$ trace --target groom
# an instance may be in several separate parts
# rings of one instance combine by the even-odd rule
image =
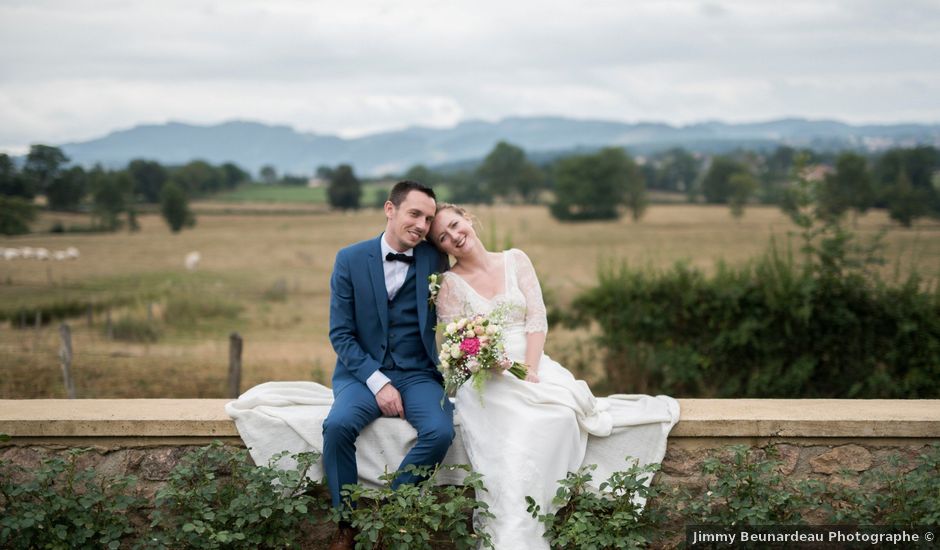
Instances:
[[[418,441],[404,458],[398,470],[408,465],[435,465],[443,459],[454,436],[452,406],[444,397],[442,378],[436,368],[437,357],[434,330],[436,319],[428,301],[428,275],[446,268],[446,261],[434,247],[424,241],[436,210],[435,195],[430,188],[413,181],[401,181],[394,186],[384,206],[387,223],[383,235],[343,248],[336,256],[331,280],[330,339],[337,356],[333,379],[334,403],[323,425],[323,448],[322,463],[335,509],[342,506],[340,491],[344,485],[358,483],[355,442],[363,428],[381,416],[397,416],[409,422],[417,432]],[[352,548],[355,534],[349,525],[342,523],[330,549]],[[403,473],[396,478],[394,486],[419,481],[414,475]]]

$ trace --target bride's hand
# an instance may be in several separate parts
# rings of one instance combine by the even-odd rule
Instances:
[[[539,378],[537,373],[532,371],[533,370],[529,370],[526,374],[525,381],[532,383],[539,383]]]

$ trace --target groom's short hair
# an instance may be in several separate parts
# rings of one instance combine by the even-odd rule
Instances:
[[[412,191],[420,191],[436,201],[435,193],[431,188],[413,180],[403,180],[396,183],[390,192],[388,200],[397,208],[401,205],[407,195]]]

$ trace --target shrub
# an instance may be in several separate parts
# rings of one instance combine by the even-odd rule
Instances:
[[[193,227],[195,224],[195,217],[189,207],[188,198],[185,191],[175,181],[171,181],[164,185],[160,194],[161,208],[161,213],[173,233],[177,233],[184,227]]]
[[[399,472],[385,474],[381,478],[386,484],[380,488],[369,488],[358,485],[345,485],[342,494],[347,506],[340,510],[334,510],[334,520],[349,521],[359,532],[356,537],[357,548],[382,548],[390,550],[431,549],[433,543],[451,543],[458,549],[492,547],[488,533],[475,533],[468,519],[474,513],[479,520],[491,517],[486,504],[469,495],[485,491],[481,475],[473,472],[467,465],[440,466],[436,468],[409,466],[404,470],[427,478],[418,484],[405,484],[394,490],[390,486]],[[468,472],[463,486],[437,486],[435,479],[440,471],[458,469]]]
[[[221,297],[204,293],[188,292],[181,294],[177,294],[170,297],[167,302],[164,316],[168,323],[175,324],[192,324],[205,320],[215,318],[234,318],[241,312],[242,307],[238,304],[227,300]]]
[[[319,457],[319,453],[300,453],[293,456],[299,465],[294,470],[277,470],[274,465],[289,453],[284,452],[273,457],[267,466],[254,467],[246,450],[229,448],[217,441],[186,456],[172,472],[166,486],[157,493],[146,545],[162,548],[282,548],[295,547],[301,525],[310,520],[315,510],[326,509],[326,501],[309,495],[318,492],[319,484],[307,478],[307,472]]]
[[[916,467],[905,474],[899,475],[901,465],[897,456],[892,456],[887,467],[874,468],[862,474],[857,485],[830,485],[827,495],[829,518],[833,523],[850,523],[855,524],[912,526],[940,525],[940,508],[937,504],[940,493],[940,444],[935,443],[918,457]]]
[[[940,396],[940,294],[925,289],[916,275],[897,285],[890,285],[851,264],[849,259],[824,247],[844,246],[830,242],[814,254],[815,260],[799,266],[792,256],[773,248],[756,261],[734,269],[720,264],[713,277],[681,263],[662,273],[629,269],[626,265],[600,270],[597,286],[582,293],[574,302],[574,314],[582,323],[597,322],[601,330],[600,342],[606,349],[605,364],[610,390],[729,397],[782,397],[921,398]]]
[[[54,302],[28,307],[20,307],[8,309],[0,309],[0,320],[9,320],[15,328],[29,328],[34,326],[37,313],[40,318],[40,324],[45,325],[57,320],[62,320],[86,314],[90,305],[96,310],[104,309],[109,304],[101,303],[92,304],[85,301],[70,299],[62,299]]]
[[[598,493],[589,487],[595,465],[583,467],[576,473],[570,472],[561,482],[552,504],[560,507],[557,512],[541,514],[540,506],[532,498],[527,496],[528,511],[546,527],[545,535],[553,548],[589,548],[599,550],[642,547],[650,544],[664,517],[656,508],[644,507],[645,502],[658,494],[658,490],[650,486],[648,481],[658,469],[658,465],[639,466],[637,460],[626,470],[613,473],[608,480],[600,484]]]
[[[871,267],[883,263],[880,236],[863,243],[842,223],[841,217],[818,207],[812,183],[802,179],[788,190],[782,208],[800,229],[802,262],[795,261],[791,252],[782,253],[772,241],[768,251],[752,262],[734,269],[720,264],[716,274],[709,277],[681,263],[662,273],[629,270],[626,265],[600,271],[598,286],[581,294],[574,303],[575,318],[583,323],[596,319],[602,331],[601,342],[607,347],[607,376],[613,390],[730,397],[788,397],[919,398],[940,396],[940,289],[928,290],[916,273],[899,283],[888,284]]]
[[[102,548],[119,548],[124,540],[130,539],[134,532],[128,513],[140,509],[145,501],[131,493],[130,489],[136,481],[134,477],[118,476],[101,476],[91,468],[76,472],[76,459],[88,449],[69,450],[64,456],[52,456],[43,460],[39,468],[29,471],[19,466],[0,461],[0,546],[7,548],[49,548],[58,549],[95,547]]]
[[[818,502],[817,496],[822,492],[820,483],[811,481],[795,482],[780,473],[781,462],[777,458],[776,448],[770,446],[763,450],[752,450],[745,446],[732,446],[730,460],[725,461],[715,458],[706,459],[700,472],[711,479],[700,494],[693,494],[688,491],[680,493],[679,504],[684,519],[689,523],[731,526],[753,525],[800,525],[805,523],[801,514]]]
[[[7,196],[0,195],[0,234],[7,235],[16,235],[25,234],[30,232],[30,223],[36,219],[37,213],[37,208],[33,205],[31,200],[17,197]]]
[[[159,330],[152,322],[128,317],[120,319],[113,323],[111,330],[111,334],[115,340],[133,342],[155,342],[159,340],[160,334]]]

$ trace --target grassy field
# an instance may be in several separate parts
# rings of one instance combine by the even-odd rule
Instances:
[[[211,200],[215,203],[266,203],[289,204],[312,204],[323,205],[327,203],[327,190],[325,186],[315,187],[259,184],[255,183],[241,186],[237,189],[219,194]],[[381,183],[376,184],[368,183],[362,186],[361,205],[366,206],[375,206],[381,199],[382,203],[387,196],[390,185]]]
[[[199,212],[216,211],[216,215],[200,215],[196,228],[173,236],[157,215],[141,215],[141,232],[79,235],[42,234],[0,239],[0,247],[44,247],[54,251],[76,246],[82,257],[72,262],[0,261],[0,308],[6,311],[71,300],[98,305],[90,325],[85,315],[72,319],[75,377],[78,397],[224,397],[229,334],[236,331],[245,339],[243,389],[267,380],[328,380],[335,359],[327,337],[330,270],[336,251],[343,245],[378,235],[385,225],[381,211],[373,209],[352,213],[329,213],[316,209],[289,216],[276,214],[276,206],[259,204],[231,205],[220,211],[218,203],[194,205]],[[721,260],[738,264],[764,251],[773,236],[783,246],[794,228],[776,208],[751,207],[740,221],[733,220],[724,206],[659,205],[651,207],[643,221],[563,225],[551,219],[544,207],[485,207],[476,209],[485,243],[495,249],[511,246],[525,249],[532,258],[544,285],[562,305],[595,281],[599,263],[624,260],[637,267],[664,268],[682,259],[710,271]],[[58,326],[16,329],[8,323],[0,326],[0,398],[62,397]],[[932,279],[940,275],[940,225],[927,221],[908,231],[891,226],[883,212],[874,212],[858,220],[858,232],[868,236],[886,226],[887,276],[915,268]],[[550,334],[546,351],[589,380],[595,377],[593,348],[586,334],[559,330]],[[157,341],[139,342],[109,340],[104,333],[105,304],[111,304],[112,323],[133,336],[149,327],[156,332]],[[182,260],[191,251],[201,252],[202,260],[196,272],[185,271]],[[84,220],[45,215],[37,224],[47,228],[55,218],[70,224]]]

